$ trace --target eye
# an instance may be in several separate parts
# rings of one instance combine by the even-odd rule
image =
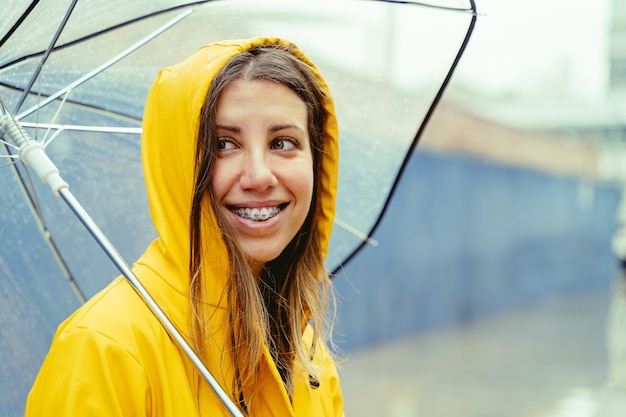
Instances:
[[[287,137],[280,137],[273,140],[270,146],[271,149],[276,150],[292,150],[298,148],[298,141],[295,139]]]
[[[221,137],[217,139],[218,143],[218,151],[222,152],[223,151],[227,151],[231,150],[236,149],[236,145],[234,141],[232,139],[225,137]]]

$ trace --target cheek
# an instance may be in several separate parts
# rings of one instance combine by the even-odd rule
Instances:
[[[225,195],[228,189],[230,188],[229,183],[229,179],[227,173],[222,164],[217,160],[214,166],[210,181],[213,194],[217,201],[220,201]]]
[[[309,194],[308,192],[309,201],[311,201],[313,197],[315,186],[315,177],[312,171],[309,178],[308,186]]]
[[[303,169],[298,173],[299,175],[294,175],[290,178],[293,178],[293,188],[298,190],[300,200],[307,206],[307,211],[311,204],[314,190],[315,183],[313,171],[312,166]]]

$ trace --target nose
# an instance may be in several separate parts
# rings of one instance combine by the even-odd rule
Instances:
[[[277,185],[277,179],[272,168],[271,160],[271,156],[262,151],[249,151],[243,161],[243,165],[242,174],[240,178],[240,185],[242,189],[258,191],[264,191],[267,189]]]

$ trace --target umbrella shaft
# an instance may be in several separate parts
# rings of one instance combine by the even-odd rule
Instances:
[[[147,291],[143,285],[138,279],[116,249],[82,206],[75,198],[68,188],[64,188],[59,191],[60,195],[70,208],[83,224],[122,274],[129,282],[170,335],[189,358],[226,407],[233,417],[243,417],[243,415],[227,394],[215,379],[198,356]]]

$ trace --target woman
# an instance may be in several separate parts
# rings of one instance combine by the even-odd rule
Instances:
[[[315,67],[296,46],[280,39],[257,38],[249,40],[209,44],[180,64],[161,71],[149,94],[144,115],[142,150],[145,176],[153,221],[159,235],[133,267],[136,274],[168,316],[189,340],[216,379],[245,413],[254,416],[343,416],[341,395],[335,365],[324,341],[326,307],[332,287],[323,265],[332,225],[337,175],[337,126],[329,90]],[[118,278],[65,321],[59,328],[28,399],[25,415],[154,416],[211,416],[228,415],[218,398],[124,279]]]

